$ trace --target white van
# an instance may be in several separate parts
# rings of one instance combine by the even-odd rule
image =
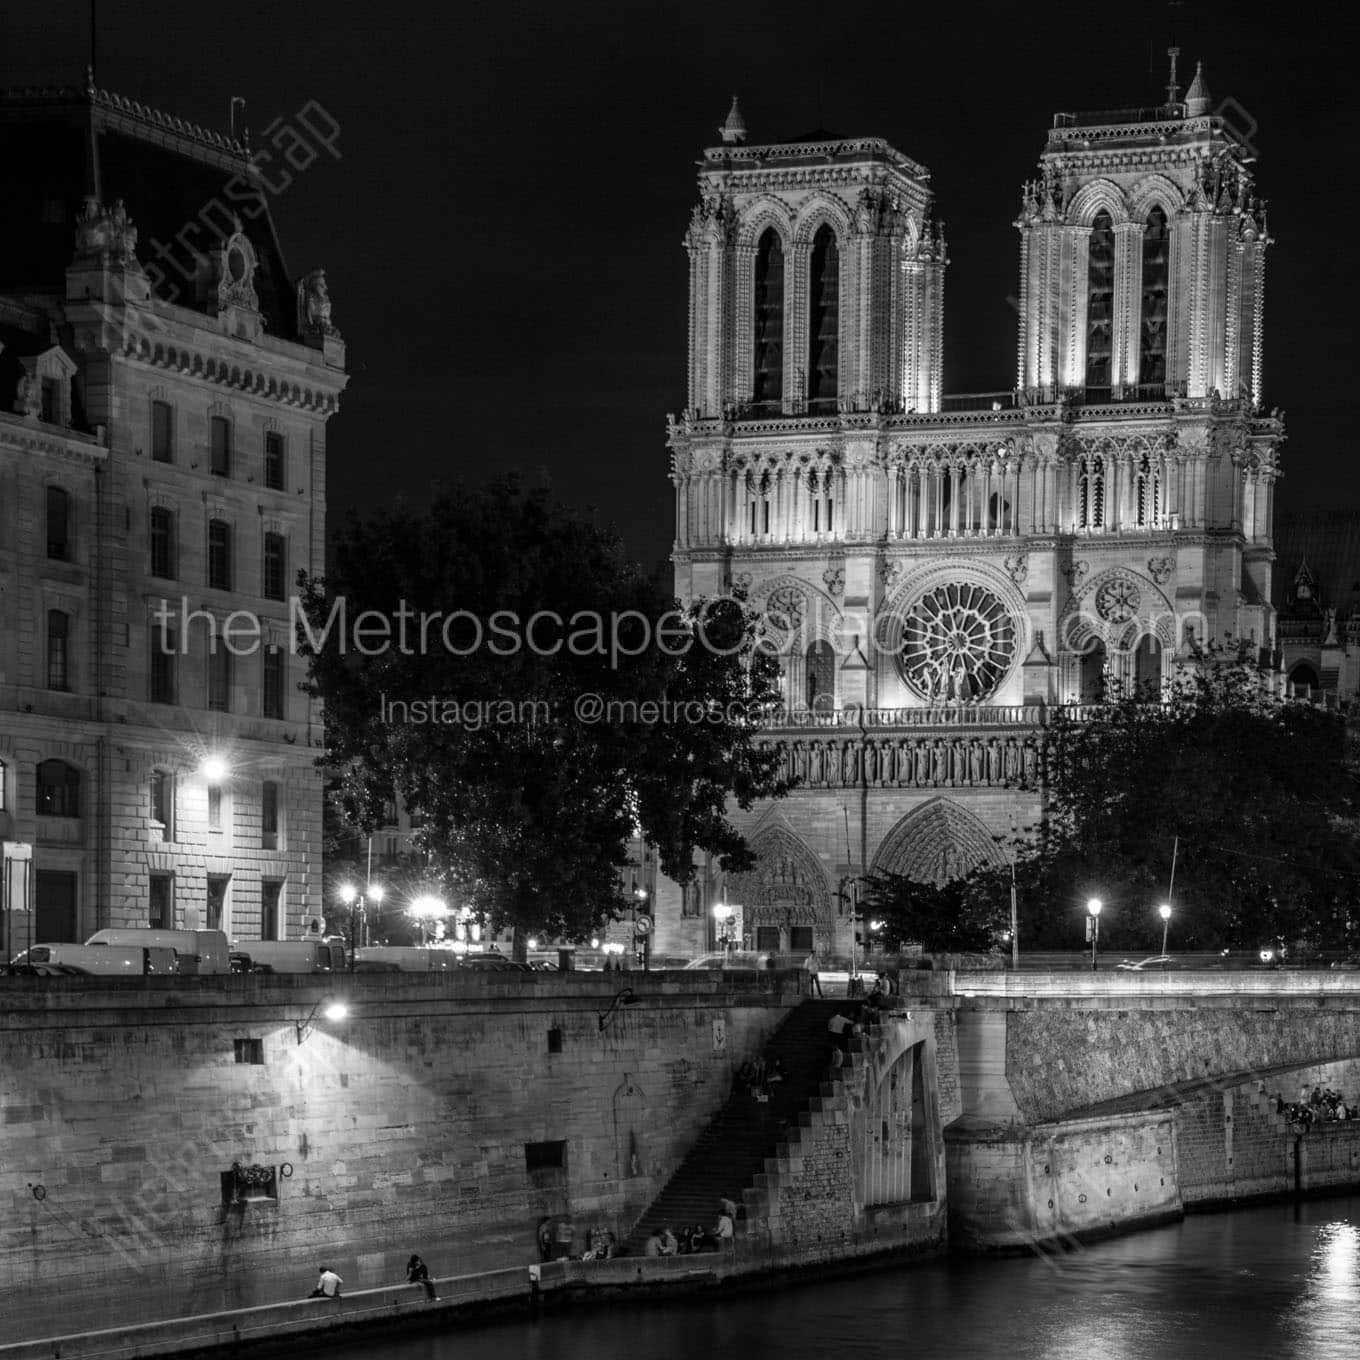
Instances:
[[[458,955],[451,950],[416,947],[392,946],[373,946],[356,950],[355,958],[355,971],[439,971],[456,969],[459,965]]]
[[[173,949],[178,957],[178,971],[183,974],[230,974],[230,952],[226,934],[217,930],[176,930],[152,928],[114,928],[97,931],[86,943],[90,946],[132,946],[149,948],[156,947]]]
[[[133,976],[152,974],[170,975],[177,972],[177,957],[173,949],[156,946],[92,946],[67,943],[33,945],[14,960],[15,967],[31,967],[40,972],[49,971],[54,974]]]
[[[347,962],[343,943],[317,939],[295,940],[236,940],[236,952],[249,958],[252,971],[275,973],[320,973],[345,971]]]

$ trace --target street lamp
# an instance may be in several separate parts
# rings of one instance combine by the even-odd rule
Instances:
[[[1167,949],[1167,938],[1169,927],[1169,923],[1172,913],[1172,907],[1168,904],[1162,904],[1158,909],[1159,914],[1164,924],[1161,954],[1165,957]]]
[[[369,883],[362,894],[352,883],[346,882],[340,887],[338,895],[342,903],[350,910],[350,951],[349,970],[354,972],[359,938],[358,931],[358,923],[365,911],[367,902],[378,904],[383,900],[384,890],[381,884]]]
[[[1098,967],[1098,953],[1099,921],[1103,903],[1099,898],[1090,898],[1087,903],[1087,910],[1089,914],[1088,925],[1088,937],[1091,941],[1092,949],[1092,971],[1096,971]]]
[[[723,947],[724,953],[724,967],[727,963],[731,948],[730,923],[733,913],[732,907],[724,903],[719,903],[712,908],[712,913],[718,928],[718,937]]]
[[[420,926],[422,947],[428,943],[428,939],[430,923],[442,920],[448,916],[450,910],[439,897],[427,894],[417,898],[411,903],[410,912]]]

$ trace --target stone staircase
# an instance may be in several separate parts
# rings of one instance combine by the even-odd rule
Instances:
[[[674,1231],[694,1223],[711,1230],[718,1216],[720,1198],[729,1197],[741,1205],[761,1195],[756,1188],[764,1179],[769,1159],[787,1158],[791,1146],[836,1087],[828,1060],[831,1047],[828,1022],[838,1010],[852,1019],[860,1018],[861,1001],[804,999],[790,1014],[763,1049],[767,1063],[778,1055],[787,1070],[786,1080],[772,1087],[769,1102],[756,1102],[742,1090],[735,1090],[655,1200],[635,1224],[625,1246],[630,1255],[642,1254],[651,1230],[668,1226]],[[738,1237],[743,1234],[744,1209],[736,1225]]]

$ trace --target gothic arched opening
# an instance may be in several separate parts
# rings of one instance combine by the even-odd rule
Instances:
[[[839,292],[839,255],[834,232],[825,224],[814,236],[809,277],[809,356],[807,373],[809,410],[835,410],[838,391]]]
[[[784,263],[782,245],[777,231],[770,227],[761,236],[757,249],[754,283],[754,369],[753,400],[756,404],[778,407],[782,401],[784,316]]]
[[[833,710],[835,699],[835,661],[834,652],[829,643],[820,640],[808,647],[805,658],[806,690],[806,709],[816,712],[829,712]]]
[[[1101,389],[1109,389],[1112,382],[1112,354],[1115,242],[1112,221],[1108,211],[1101,210],[1092,223],[1088,251],[1086,384],[1089,398],[1094,400]]]
[[[1142,252],[1142,303],[1141,307],[1139,383],[1160,385],[1166,382],[1166,352],[1170,237],[1165,213],[1158,205],[1150,211],[1143,235]]]
[[[1078,702],[1085,704],[1101,702],[1105,696],[1107,667],[1107,651],[1103,642],[1093,638],[1079,660]]]
[[[1160,696],[1162,677],[1162,649],[1159,640],[1149,631],[1140,639],[1134,653],[1133,664],[1135,691],[1138,697],[1154,698]]]
[[[1310,694],[1320,688],[1320,682],[1317,670],[1310,664],[1306,662],[1300,662],[1291,669],[1288,675],[1289,682],[1298,690]]]

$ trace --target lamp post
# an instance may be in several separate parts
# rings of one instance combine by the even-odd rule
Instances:
[[[1087,901],[1088,921],[1088,936],[1091,940],[1092,950],[1092,971],[1098,971],[1098,953],[1099,921],[1103,903],[1099,898],[1092,898]]]
[[[1169,924],[1172,913],[1172,907],[1168,904],[1163,904],[1157,908],[1163,922],[1163,935],[1161,952],[1162,956],[1166,956]]]
[[[359,940],[358,927],[369,901],[378,904],[383,900],[384,890],[381,884],[368,883],[363,894],[351,883],[346,883],[341,886],[339,893],[340,901],[350,909],[350,951],[349,968],[351,972],[355,969],[357,948]]]
[[[732,907],[724,903],[719,903],[713,907],[712,912],[718,928],[718,937],[722,945],[724,953],[724,967],[726,967],[730,954],[730,923],[733,913]]]

